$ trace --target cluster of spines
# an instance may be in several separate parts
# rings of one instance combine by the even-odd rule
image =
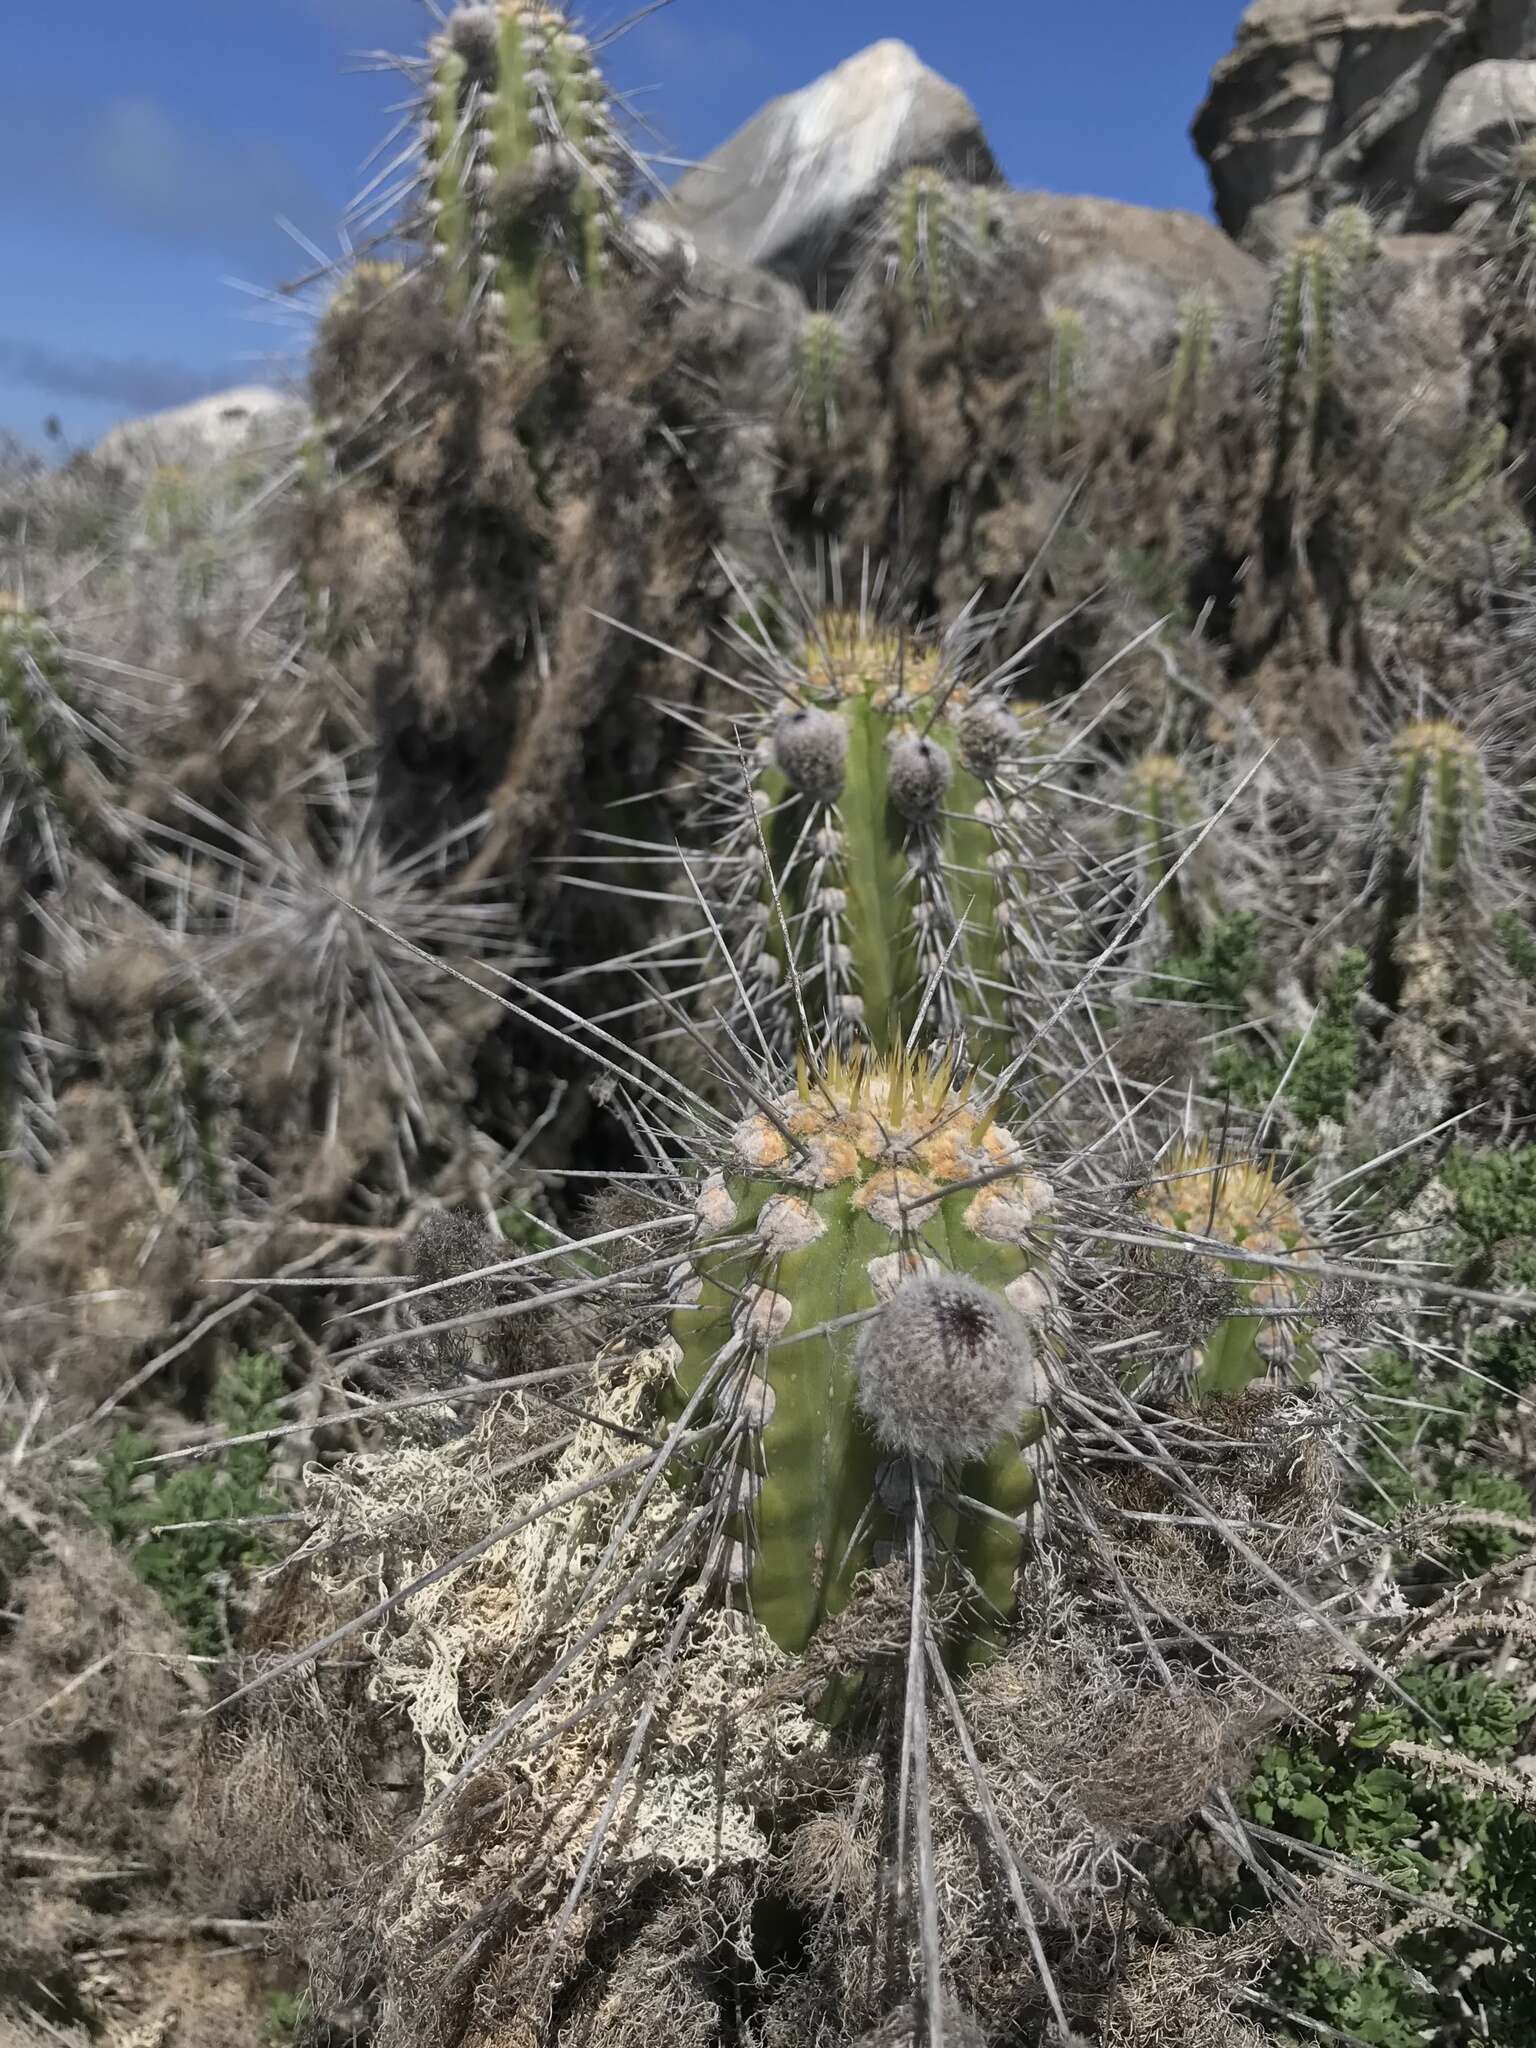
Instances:
[[[458,312],[483,311],[490,328],[518,348],[544,338],[543,284],[552,264],[593,292],[602,289],[618,234],[624,160],[607,92],[587,42],[560,8],[543,0],[477,0],[453,13],[432,47],[432,81],[424,128],[434,246],[446,272],[449,304]]]

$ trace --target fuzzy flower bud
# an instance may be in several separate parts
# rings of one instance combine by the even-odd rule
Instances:
[[[807,706],[786,711],[779,719],[774,733],[774,752],[777,766],[794,788],[817,801],[832,802],[843,790],[846,772],[847,736],[843,721],[833,713]]]
[[[1031,1330],[1023,1318],[1005,1302],[965,1275],[947,1273],[937,1276],[925,1274],[909,1280],[863,1329],[855,1360],[859,1404],[883,1442],[893,1449],[938,1462],[963,1460],[983,1453],[1016,1427],[1041,1393]]]
[[[981,781],[990,780],[1017,745],[1020,737],[1020,729],[1016,720],[1003,703],[984,697],[969,706],[962,715],[959,728],[961,758],[966,769]]]
[[[951,778],[952,766],[948,753],[934,740],[913,735],[899,739],[891,746],[888,769],[888,789],[891,800],[902,815],[912,822],[923,822],[932,818],[939,811]]]

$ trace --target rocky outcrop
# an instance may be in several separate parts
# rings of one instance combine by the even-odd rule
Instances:
[[[647,225],[651,239],[666,237],[720,263],[761,266],[797,283],[808,296],[837,296],[856,264],[862,231],[894,177],[912,165],[935,165],[974,183],[994,183],[1000,176],[978,116],[964,92],[929,70],[906,44],[887,39],[870,46],[801,90],[774,100],[710,157],[685,175],[667,199],[651,210]]]
[[[1091,344],[1083,353],[1079,370],[1082,395],[1091,399],[1125,385],[1169,357],[1178,327],[1180,302],[1197,289],[1213,297],[1228,324],[1253,326],[1263,320],[1268,286],[1263,266],[1228,239],[1214,223],[1189,213],[1156,210],[1102,198],[1035,192],[1009,194],[1005,204],[1011,228],[1037,251],[1043,267],[1045,303],[1077,312]]]
[[[1421,210],[1441,207],[1453,212],[1476,198],[1511,147],[1536,130],[1536,62],[1488,60],[1471,66],[1451,79],[1436,106],[1420,147],[1417,168],[1417,199]]]
[[[1361,201],[1390,232],[1446,229],[1465,200],[1469,154],[1461,145],[1469,120],[1458,84],[1441,125],[1440,110],[1454,81],[1473,68],[1483,75],[1476,89],[1477,144],[1512,141],[1536,123],[1531,113],[1505,119],[1505,107],[1526,108],[1531,95],[1493,75],[1536,55],[1536,5],[1529,0],[1253,0],[1242,19],[1233,51],[1218,64],[1193,128],[1194,142],[1210,168],[1218,217],[1229,232],[1258,253],[1267,255],[1334,204]]]
[[[97,445],[93,453],[104,463],[128,469],[150,468],[165,464],[214,465],[243,452],[269,447],[299,435],[309,415],[304,402],[270,387],[254,386],[233,389],[113,427]]]

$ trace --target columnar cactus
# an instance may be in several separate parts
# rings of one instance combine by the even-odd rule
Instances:
[[[1297,429],[1308,447],[1316,442],[1333,375],[1340,260],[1323,235],[1299,236],[1276,270],[1272,287],[1268,347],[1272,396],[1276,418],[1282,433]]]
[[[1190,769],[1174,755],[1157,752],[1144,755],[1126,771],[1121,790],[1119,819],[1122,841],[1129,856],[1137,901],[1152,901],[1152,913],[1166,936],[1169,951],[1190,952],[1198,943],[1203,922],[1200,879],[1187,856],[1204,822],[1203,809]]]
[[[1372,969],[1372,989],[1381,999],[1393,1002],[1400,987],[1404,944],[1448,937],[1451,920],[1478,908],[1485,868],[1490,787],[1481,749],[1475,737],[1451,719],[1431,718],[1410,721],[1395,734],[1383,751],[1381,785],[1373,798],[1371,888],[1378,915]]]
[[[836,430],[842,368],[847,353],[847,336],[836,314],[819,313],[809,316],[796,340],[794,400],[801,413],[808,419],[819,440],[827,440]]]
[[[896,1532],[901,1459],[917,1459],[950,1494],[983,1504],[981,1514],[943,1510],[937,1529],[970,1589],[969,1644],[986,1641],[1010,1615],[1025,1513],[1036,1495],[1027,1449],[1040,1435],[1050,1349],[1048,1247],[1052,1192],[1017,1140],[954,1075],[953,1066],[855,1058],[768,1101],[736,1127],[724,1168],[699,1196],[700,1239],[685,1269],[672,1329],[680,1348],[676,1412],[711,1412],[733,1425],[737,1447],[726,1490],[737,1501],[725,1574],[743,1585],[750,1610],[783,1650],[802,1651],[818,1625],[844,1607],[854,1581]]]
[[[742,819],[739,783],[723,791],[738,817],[721,864],[729,908],[747,927],[740,953],[745,980],[788,1051],[807,1025],[845,1047],[862,1040],[881,1052],[903,1048],[921,1022],[926,1043],[966,1041],[974,1058],[996,1061],[1008,1054],[1010,1023],[1048,977],[1047,925],[1062,899],[1065,848],[1047,829],[1046,801],[1037,786],[1052,745],[1041,716],[984,686],[969,686],[949,652],[852,614],[833,612],[814,621],[799,656],[765,679],[773,706],[762,721],[752,761],[752,812]]]
[[[1185,295],[1179,302],[1177,347],[1169,378],[1168,395],[1164,418],[1169,432],[1182,433],[1198,418],[1214,354],[1214,334],[1218,305],[1214,295],[1202,289]]]
[[[12,875],[45,875],[55,882],[64,880],[73,769],[76,783],[101,735],[72,701],[60,646],[45,620],[12,595],[0,591],[0,843]]]
[[[1186,1363],[1198,1394],[1233,1395],[1272,1372],[1287,1372],[1306,1379],[1317,1369],[1317,1352],[1300,1314],[1316,1288],[1303,1269],[1317,1254],[1298,1205],[1269,1164],[1245,1157],[1218,1158],[1205,1141],[1182,1141],[1170,1151],[1141,1195],[1140,1212],[1147,1223],[1182,1240],[1202,1240],[1236,1250],[1202,1255],[1199,1263],[1210,1272],[1229,1276],[1239,1305],[1193,1349]]]
[[[484,312],[489,328],[520,348],[542,338],[542,280],[554,265],[593,291],[601,290],[618,234],[623,160],[608,96],[587,41],[572,27],[563,9],[540,0],[477,0],[451,14],[431,49],[431,87],[424,127],[434,245],[447,275],[449,302],[459,312]]]

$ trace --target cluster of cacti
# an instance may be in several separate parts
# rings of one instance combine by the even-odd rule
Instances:
[[[1035,289],[998,260],[1004,200],[925,167],[895,177],[872,234],[886,324],[872,343],[858,293],[793,338],[793,391],[815,503],[857,420],[933,471],[908,558],[844,594],[842,536],[781,530],[778,571],[730,550],[735,423],[691,360],[654,403],[554,281],[618,292],[623,150],[591,49],[554,5],[478,0],[447,15],[420,71],[432,265],[357,264],[321,322],[322,417],[296,464],[316,525],[335,515],[308,622],[339,675],[273,646],[229,687],[165,693],[184,742],[172,774],[146,718],[133,795],[153,812],[87,917],[59,905],[97,739],[71,706],[55,642],[28,613],[0,604],[0,816],[29,907],[7,994],[18,1309],[0,1319],[1,1509],[32,1554],[119,1413],[165,1430],[108,1448],[96,1508],[182,1615],[194,1657],[218,1657],[203,1860],[233,1863],[197,1927],[268,1926],[313,1968],[305,2047],[352,2033],[373,2048],[604,2048],[667,2035],[691,2048],[1183,2048],[1379,2018],[1349,1999],[1373,1948],[1429,1972],[1440,1876],[1456,1887],[1467,1996],[1434,2012],[1464,2048],[1518,2005],[1474,1942],[1516,1927],[1514,1713],[1496,1699],[1465,1742],[1455,1679],[1424,1685],[1409,1658],[1457,1657],[1498,1612],[1510,1697],[1524,1686],[1529,1617],[1497,1603],[1528,1569],[1529,1176],[1509,1138],[1532,1112],[1527,905],[1500,696],[1457,683],[1456,716],[1390,717],[1374,752],[1338,722],[1312,747],[1284,619],[1237,631],[1243,587],[1280,589],[1310,518],[1376,234],[1361,209],[1333,213],[1278,264],[1265,393],[1258,336],[1199,291],[1139,394],[1081,375],[1086,321],[1038,294],[1026,347],[998,349],[1000,294]],[[592,864],[547,890],[530,962],[487,829],[565,802],[599,697],[618,707],[584,785]],[[1404,704],[1451,686],[1407,626],[1369,657],[1359,556],[1341,569],[1330,659]],[[198,486],[167,469],[133,497],[142,556],[189,565],[181,615],[198,613]],[[307,1528],[244,1636],[240,1576],[271,1517]],[[656,829],[673,764],[641,703],[682,673],[705,680],[672,707],[699,742]],[[97,1696],[117,1644],[24,1699],[27,1724]],[[1450,477],[1449,521],[1517,436],[1502,415]],[[70,1973],[0,1954],[0,2033],[15,1986],[41,2012]],[[870,462],[887,534],[908,535],[902,471]],[[1126,594],[1105,563],[1149,558],[1169,604]],[[265,1808],[291,1836],[336,1834],[308,1865],[271,1851]],[[1217,321],[1252,388],[1212,390]],[[1507,1151],[1444,1159],[1455,1118]],[[0,1761],[0,1798],[29,1848],[32,1812]],[[230,1409],[230,1347],[268,1360]],[[163,1472],[221,1451],[227,1474],[181,1486]],[[1299,1964],[1322,1914],[1354,1944]],[[1081,453],[1092,475],[1070,495],[1039,476]],[[1456,1782],[1486,1801],[1462,1841]],[[1256,745],[1278,702],[1297,740]],[[1148,518],[1096,479],[1141,482]],[[333,631],[329,577],[356,577]]]
[[[592,291],[601,290],[617,244],[627,168],[608,93],[586,38],[576,30],[562,8],[542,0],[477,0],[452,12],[432,45],[430,85],[422,129],[433,245],[444,272],[449,305],[483,321],[486,332],[521,348],[542,339],[545,274],[557,269]]]

